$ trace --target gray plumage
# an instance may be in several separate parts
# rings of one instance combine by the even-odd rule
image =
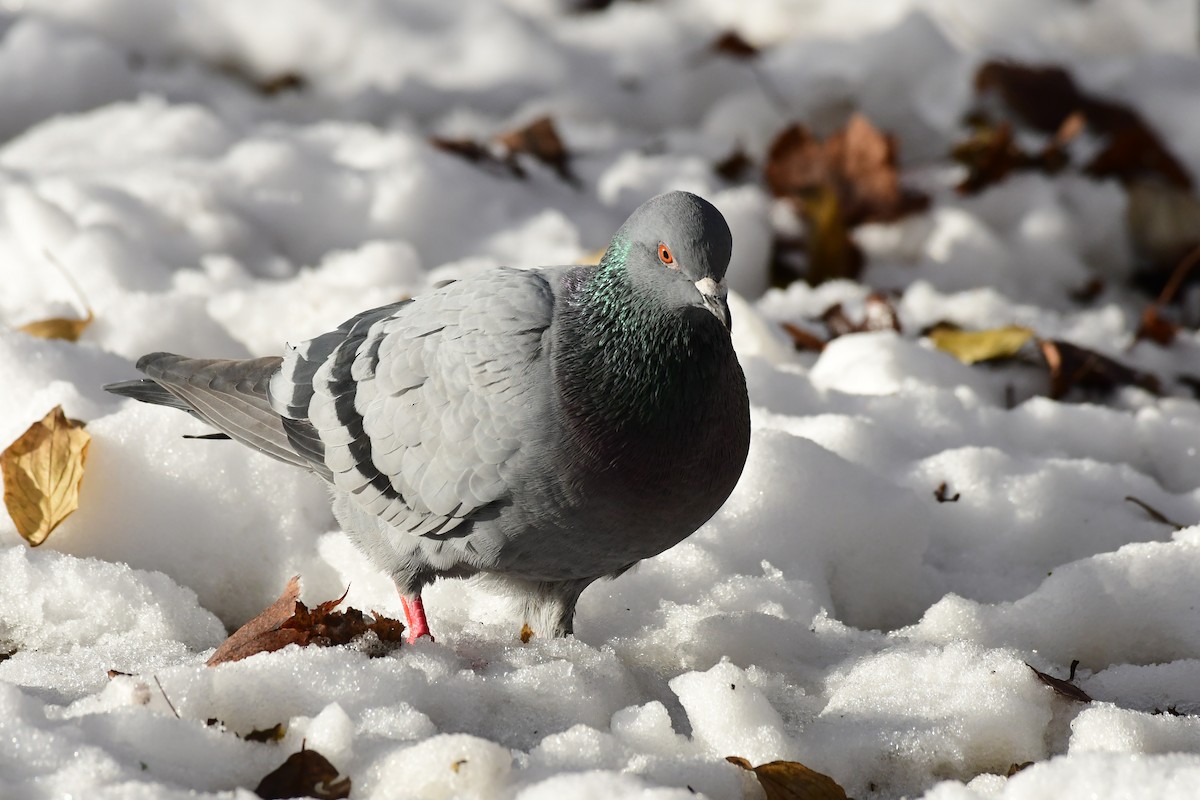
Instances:
[[[442,286],[413,300],[370,310],[276,358],[230,361],[189,359],[161,352],[145,356],[136,365],[150,380],[111,384],[107,389],[139,400],[181,408],[266,455],[309,469],[331,484],[335,514],[352,541],[411,598],[434,578],[487,574],[524,599],[527,620],[540,635],[571,633],[575,604],[586,585],[664,551],[695,531],[721,507],[741,474],[750,441],[746,386],[730,340],[723,278],[731,252],[731,233],[717,209],[695,195],[675,191],[646,202],[619,229],[599,265],[522,270],[503,268]]]

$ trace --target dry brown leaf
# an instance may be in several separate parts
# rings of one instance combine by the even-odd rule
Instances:
[[[1180,325],[1162,316],[1160,307],[1156,303],[1152,303],[1144,309],[1139,325],[1134,338],[1134,344],[1143,340],[1150,340],[1164,347],[1172,344],[1180,329]]]
[[[829,332],[831,340],[847,334],[888,330],[902,332],[898,313],[891,300],[885,293],[875,291],[868,295],[864,302],[863,317],[861,321],[855,322],[850,319],[841,303],[835,304],[822,313],[820,318]]]
[[[266,743],[279,741],[283,739],[286,733],[286,728],[285,724],[281,722],[269,728],[252,730],[242,738],[246,741],[262,743]]]
[[[244,624],[220,645],[207,662],[207,666],[214,666],[223,663],[240,660],[256,653],[271,651],[264,648],[261,638],[276,631],[289,619],[293,616],[300,591],[299,576],[293,576],[278,599],[255,617]],[[291,642],[285,641],[270,649],[280,649]]]
[[[21,326],[18,330],[32,336],[48,339],[57,339],[72,342],[77,341],[84,331],[94,320],[94,313],[89,308],[87,316],[83,319],[53,318],[31,322]]]
[[[527,644],[535,635],[533,629],[526,622],[522,627],[519,636],[520,640],[523,644]]]
[[[741,35],[734,31],[726,31],[713,41],[709,48],[712,52],[738,59],[749,59],[757,57],[760,53],[760,49],[746,41]]]
[[[963,363],[968,364],[1013,357],[1033,338],[1034,332],[1028,328],[1013,325],[994,329],[975,331],[963,330],[948,326],[937,326],[929,332],[928,336],[937,348],[952,355]]]
[[[348,776],[338,781],[338,770],[322,755],[314,750],[303,749],[303,744],[302,749],[288,758],[281,766],[263,778],[255,789],[255,793],[265,800],[281,800],[285,798],[311,797],[320,800],[342,800],[349,797],[352,783]]]
[[[1077,113],[1067,117],[1060,129],[1060,133],[1038,153],[1029,153],[1017,146],[1010,123],[1003,123],[994,126],[986,124],[979,126],[970,138],[956,145],[951,152],[952,157],[967,168],[968,174],[955,188],[960,194],[973,194],[1002,181],[1012,172],[1018,170],[1037,170],[1047,173],[1055,173],[1067,165],[1068,160],[1064,147],[1069,140],[1077,135],[1083,124],[1081,115]]]
[[[508,160],[519,175],[524,175],[513,158],[514,154],[521,153],[527,154],[549,166],[564,180],[570,183],[577,183],[577,179],[569,168],[569,154],[551,118],[544,115],[524,127],[498,135],[494,140],[508,152]]]
[[[754,166],[752,159],[739,147],[713,166],[714,172],[723,179],[729,182],[740,182],[746,180]]]
[[[1136,370],[1108,357],[1082,347],[1059,340],[1038,340],[1039,347],[1050,373],[1050,398],[1057,399],[1063,397],[1073,388],[1089,389],[1107,393],[1119,386],[1127,385],[1136,386],[1153,394],[1161,393],[1161,383],[1155,375]]]
[[[335,600],[325,601],[312,610],[299,600],[299,579],[296,575],[289,582],[281,596],[270,606],[236,631],[217,649],[207,663],[208,667],[239,660],[261,652],[273,652],[294,643],[300,646],[333,646],[346,644],[371,631],[383,642],[396,644],[403,640],[404,625],[398,621],[378,614],[370,621],[357,608],[347,608],[344,612],[334,610],[345,598],[346,594]]]
[[[875,128],[862,114],[855,114],[844,128],[823,141],[816,139],[804,126],[794,125],[781,132],[770,146],[765,174],[768,186],[775,196],[790,199],[799,209],[805,198],[822,188],[836,192],[839,212],[846,228],[873,221],[890,221],[928,206],[928,198],[922,194],[906,190],[900,185],[895,138]]]
[[[1027,666],[1034,672],[1039,681],[1053,689],[1059,695],[1078,702],[1091,702],[1092,698],[1083,690],[1066,680],[1056,678],[1038,670],[1026,662]],[[1080,662],[1076,661],[1071,664],[1070,679],[1074,678],[1075,669]]]
[[[939,503],[954,502],[958,502],[961,496],[959,492],[952,495],[949,494],[948,483],[942,482],[933,492],[935,498]]]
[[[976,74],[975,87],[980,96],[998,95],[1008,110],[1027,125],[1041,132],[1055,134],[1055,146],[1059,148],[1083,127],[1082,121],[1093,133],[1108,137],[1105,145],[1085,169],[1086,173],[1098,176],[1115,176],[1127,181],[1153,174],[1176,188],[1189,189],[1192,184],[1190,175],[1141,116],[1129,106],[1087,94],[1080,90],[1069,73],[1058,66],[1031,66],[1008,61],[992,61],[984,64]],[[1082,120],[1072,121],[1072,115],[1078,115]]]
[[[745,758],[730,756],[726,760],[744,769],[754,772],[768,800],[846,800],[847,796],[843,788],[828,776],[810,769],[802,764],[788,761],[774,761],[753,768]]]
[[[0,454],[0,465],[4,480],[4,503],[19,533],[33,546],[40,545],[59,524],[78,508],[79,494],[90,438],[82,422],[66,418],[61,406],[57,406]]]
[[[780,323],[782,328],[792,339],[795,349],[801,351],[806,351],[821,352],[826,345],[826,342],[814,334],[796,325],[786,322]]]

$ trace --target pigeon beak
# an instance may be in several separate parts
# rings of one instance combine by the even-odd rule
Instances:
[[[718,282],[707,276],[694,284],[701,296],[704,307],[716,316],[723,326],[728,330],[731,323],[731,317],[727,302],[727,288],[724,281]]]

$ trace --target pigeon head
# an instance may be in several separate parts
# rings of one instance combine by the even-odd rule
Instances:
[[[622,271],[635,288],[649,291],[670,306],[695,306],[709,311],[728,329],[730,322],[724,278],[731,255],[732,237],[725,219],[713,205],[699,196],[684,191],[673,191],[653,198],[640,206],[618,230],[601,261],[601,271]]]

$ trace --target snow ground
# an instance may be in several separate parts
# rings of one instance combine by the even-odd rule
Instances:
[[[617,4],[600,13],[567,13],[565,0],[449,3],[297,0],[28,0],[0,3],[0,448],[59,402],[93,435],[80,510],[35,551],[0,514],[0,654],[0,770],[0,798],[241,797],[305,741],[353,779],[353,797],[742,797],[747,776],[723,758],[802,760],[861,798],[1195,798],[1200,785],[1200,526],[1173,531],[1124,499],[1132,495],[1181,523],[1200,519],[1200,407],[1184,390],[1157,397],[1126,388],[1102,404],[1054,402],[1029,370],[962,366],[915,333],[943,319],[975,327],[1019,323],[1169,375],[1200,372],[1200,338],[1186,330],[1170,348],[1131,343],[1143,301],[1114,281],[1098,302],[1082,307],[1069,296],[1095,274],[1120,279],[1131,265],[1122,187],[1069,176],[1020,175],[971,200],[941,190],[928,214],[858,231],[872,261],[862,282],[766,291],[772,200],[758,184],[726,184],[710,167],[740,144],[755,158],[793,118],[828,133],[854,107],[897,136],[908,168],[942,187],[976,64],[997,54],[1068,65],[1087,89],[1133,104],[1200,177],[1200,65],[1196,5],[1188,0],[814,2],[693,0]],[[583,595],[574,640],[518,642],[513,611],[475,585],[444,581],[426,594],[438,638],[373,659],[357,649],[292,649],[206,669],[206,653],[301,574],[306,601],[329,600],[350,584],[349,605],[401,615],[397,597],[338,532],[316,479],[226,443],[181,439],[204,429],[182,415],[105,395],[100,384],[133,376],[132,360],[155,349],[226,358],[274,353],[357,312],[492,264],[571,263],[602,246],[629,210],[668,187],[701,192],[725,211],[735,235],[733,333],[750,384],[755,438],[743,480],[723,511],[683,545]],[[485,137],[551,113],[572,153],[578,188],[531,161],[523,182],[430,147],[428,135]],[[819,354],[796,354],[774,323],[812,319],[838,300],[854,313],[870,286],[896,288],[904,332],[846,335]],[[78,281],[97,318],[78,344],[29,338],[15,327],[78,307],[62,270]],[[769,97],[746,64],[703,55],[708,42],[730,27],[769,49],[757,67],[780,97]],[[1092,704],[1074,704],[1041,685],[1023,662],[1062,677],[1073,658]],[[304,90],[265,96],[252,85],[294,73]],[[261,745],[233,736],[286,722],[284,741]],[[944,481],[960,501],[938,504],[932,491]]]

